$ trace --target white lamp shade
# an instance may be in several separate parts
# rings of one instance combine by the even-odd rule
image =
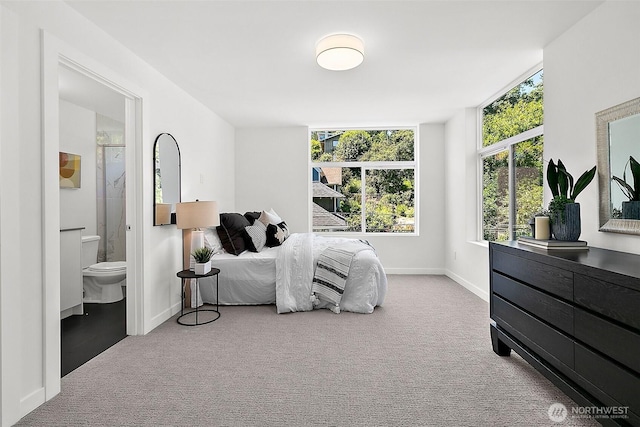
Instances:
[[[364,44],[362,40],[356,36],[348,34],[333,34],[325,37],[318,42],[316,46],[316,55],[317,63],[322,67],[329,70],[338,71],[348,70],[356,67],[362,63],[364,59]]]
[[[176,223],[178,229],[190,229],[204,227],[216,226],[220,224],[219,219],[219,215],[216,201],[196,201],[194,202],[177,203],[176,208]]]

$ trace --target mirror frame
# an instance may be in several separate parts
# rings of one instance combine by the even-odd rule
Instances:
[[[640,114],[640,98],[636,98],[596,113],[596,126],[597,160],[600,204],[599,209],[600,231],[629,234],[640,235],[640,220],[619,219],[611,218],[611,180],[609,140],[609,123],[624,118],[634,115]]]
[[[181,202],[181,154],[179,146],[176,139],[169,133],[160,133],[156,138],[153,147],[153,208],[153,226],[171,225],[176,224],[176,219],[175,214],[171,214],[170,221],[169,223],[159,224],[157,223],[156,214],[156,205],[155,190],[157,186],[157,177],[155,167],[156,167],[158,148],[158,144],[161,137],[166,136],[170,137],[175,143],[178,154],[178,187],[180,190],[178,196],[178,202]]]

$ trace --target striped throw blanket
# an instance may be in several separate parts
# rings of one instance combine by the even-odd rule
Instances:
[[[366,241],[357,240],[342,243],[336,246],[326,248],[319,256],[313,279],[312,288],[312,300],[316,306],[320,300],[326,301],[334,305],[330,309],[336,313],[340,312],[339,305],[345,289],[345,286],[353,258],[357,253],[363,250],[374,250]]]

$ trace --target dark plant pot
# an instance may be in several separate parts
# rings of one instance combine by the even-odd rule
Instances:
[[[581,230],[580,205],[579,203],[569,203],[565,205],[564,216],[562,212],[556,212],[552,213],[551,221],[552,225],[552,230],[554,238],[558,240],[569,241],[576,241],[580,238]]]
[[[627,201],[622,203],[622,219],[631,219],[640,220],[640,201]]]

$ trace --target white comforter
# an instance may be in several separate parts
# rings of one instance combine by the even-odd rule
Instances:
[[[311,298],[311,289],[315,266],[321,252],[326,248],[337,243],[344,242],[352,239],[319,236],[311,233],[297,233],[291,235],[282,245],[276,259],[276,298],[277,312],[281,313],[301,311],[309,311],[315,308],[323,308],[324,304],[314,307]],[[356,254],[353,259],[340,305],[340,310],[362,313],[372,313],[375,306],[381,306],[386,294],[387,282],[384,270],[374,251],[365,250]]]

